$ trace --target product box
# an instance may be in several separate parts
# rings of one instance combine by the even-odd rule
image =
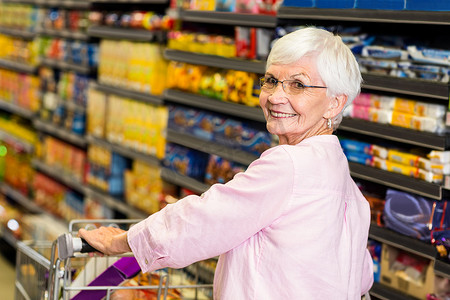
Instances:
[[[413,268],[409,267],[403,270],[399,270],[399,255],[402,255],[402,251],[388,245],[382,244],[381,264],[380,283],[388,286],[419,299],[426,299],[426,295],[433,292],[434,288],[434,262],[418,256],[416,260],[423,263],[425,259],[425,267],[421,269],[417,267]],[[411,261],[417,257],[412,254],[407,254],[410,255]],[[413,280],[412,277],[416,277],[416,280]]]
[[[90,286],[117,286],[123,282],[126,279],[134,277],[141,270],[135,258],[133,257],[122,257],[110,266],[98,276],[87,285]],[[101,299],[106,296],[107,290],[106,289],[102,290],[83,290],[70,299],[75,300],[88,299],[92,300],[97,299]]]
[[[319,8],[332,8],[343,9],[354,8],[355,4],[355,0],[342,0],[338,1],[332,0],[316,0],[316,7]]]
[[[422,10],[431,11],[450,11],[450,1],[446,0],[435,0],[431,1],[419,0],[406,0],[406,9],[409,10],[419,10],[424,11]]]
[[[376,9],[397,10],[401,10],[405,9],[406,4],[406,0],[379,0],[375,1],[371,0],[356,0],[355,2],[355,6],[356,8],[365,9]]]
[[[285,7],[315,7],[315,0],[285,0],[282,5]]]

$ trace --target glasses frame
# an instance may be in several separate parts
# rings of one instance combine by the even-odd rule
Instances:
[[[291,95],[298,95],[296,94],[288,93],[285,88],[284,83],[284,82],[288,82],[299,81],[297,80],[279,80],[275,78],[272,77],[276,82],[273,88],[268,88],[263,86],[266,82],[266,78],[264,77],[260,77],[259,80],[260,80],[260,84],[261,90],[274,91],[277,87],[280,82],[282,86],[284,92]],[[303,85],[302,91],[305,88],[328,88],[325,86],[305,85],[303,84],[301,84]],[[298,92],[301,93],[301,91]]]

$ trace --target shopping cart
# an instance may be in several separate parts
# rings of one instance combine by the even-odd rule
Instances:
[[[146,299],[150,300],[173,299],[192,299],[205,300],[212,299],[212,280],[213,272],[211,266],[205,266],[206,262],[200,262],[178,270],[168,268],[147,274],[139,273],[124,279],[120,284],[94,284],[98,279],[109,275],[110,268],[117,265],[125,260],[134,260],[131,253],[118,256],[96,256],[92,257],[85,253],[75,253],[70,257],[60,258],[58,254],[58,240],[51,242],[18,242],[16,270],[15,299],[95,299]],[[125,229],[140,220],[125,220],[101,219],[97,220],[74,220],[70,222],[68,231],[74,238],[80,228],[85,228],[103,226],[115,226]]]

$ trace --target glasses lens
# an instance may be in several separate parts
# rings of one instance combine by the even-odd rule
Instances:
[[[288,80],[290,81],[285,81],[285,88],[286,88],[288,93],[292,95],[296,95],[302,93],[305,87],[302,83],[296,80]]]

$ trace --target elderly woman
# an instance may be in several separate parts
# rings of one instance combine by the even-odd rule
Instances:
[[[373,279],[372,260],[366,249],[370,219],[369,205],[350,176],[346,158],[333,131],[341,121],[344,107],[350,104],[360,91],[361,77],[356,60],[341,38],[321,29],[305,28],[286,35],[275,43],[268,58],[266,72],[261,81],[260,103],[267,121],[267,130],[278,136],[280,144],[266,151],[244,171],[225,184],[216,184],[200,196],[188,196],[152,215],[126,231],[114,228],[101,228],[92,231],[80,230],[78,234],[99,251],[109,255],[132,251],[144,273],[165,267],[180,268],[195,262],[220,255],[214,278],[214,299],[238,300],[243,299],[358,299],[370,289]]]

